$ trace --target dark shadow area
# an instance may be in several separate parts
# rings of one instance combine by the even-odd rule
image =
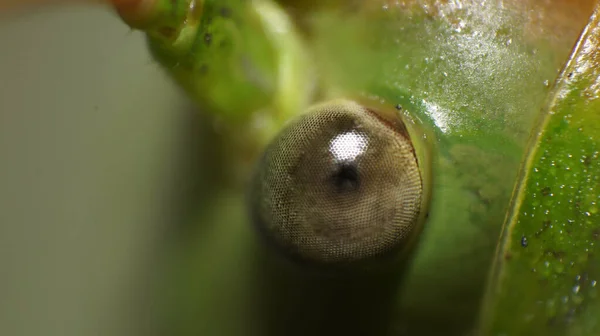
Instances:
[[[380,336],[388,334],[401,283],[401,275],[406,265],[394,265],[393,269],[380,270],[367,273],[326,273],[294,264],[282,258],[273,249],[261,248],[256,261],[257,272],[256,287],[256,318],[258,323],[256,335],[273,336],[290,336],[301,335],[322,336],[343,335],[347,336],[358,335]]]
[[[196,237],[215,223],[199,221],[198,216],[205,211],[210,211],[210,200],[221,185],[225,174],[222,169],[226,157],[219,146],[221,141],[214,129],[213,121],[209,115],[203,114],[190,100],[183,100],[180,105],[173,107],[172,113],[179,115],[175,128],[179,130],[176,134],[171,176],[171,180],[164,192],[167,196],[163,197],[169,204],[165,207],[168,211],[161,220],[163,222],[162,229],[147,260],[143,278],[134,294],[139,297],[138,313],[142,315],[138,320],[145,321],[144,329],[147,335],[161,336],[166,335],[173,335],[169,319],[165,317],[165,311],[173,309],[165,291],[175,284],[172,274],[174,259],[180,249],[193,243]]]
[[[224,176],[222,167],[226,160],[219,145],[221,141],[214,129],[213,120],[209,115],[201,113],[198,108],[194,106],[192,102],[186,101],[179,112],[173,112],[183,114],[181,120],[180,146],[177,150],[179,162],[175,163],[177,168],[171,190],[172,196],[172,213],[170,217],[170,223],[167,227],[167,239],[173,239],[177,240],[184,239],[192,232],[197,232],[199,222],[194,220],[203,205],[208,204],[207,199],[214,195],[215,191],[223,182]]]

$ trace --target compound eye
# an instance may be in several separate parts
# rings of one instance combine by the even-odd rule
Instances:
[[[254,224],[265,238],[288,256],[306,262],[320,264],[345,264],[389,257],[404,249],[418,230],[422,210],[423,184],[415,149],[404,124],[399,117],[394,122],[383,118],[375,112],[353,102],[341,101],[316,106],[286,127],[268,146],[260,162],[253,182],[250,201]]]

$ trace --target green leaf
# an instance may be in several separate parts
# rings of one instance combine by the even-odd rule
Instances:
[[[600,335],[600,301],[598,295],[600,276],[600,216],[598,205],[600,201],[600,162],[598,158],[600,147],[600,36],[600,8],[595,13],[582,35],[548,100],[548,105],[539,130],[532,139],[532,146],[520,178],[498,253],[483,321],[483,335]]]

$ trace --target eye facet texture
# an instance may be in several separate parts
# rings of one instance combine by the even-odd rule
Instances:
[[[413,145],[402,121],[388,121],[375,112],[351,101],[338,101],[316,106],[286,127],[268,146],[260,162],[252,187],[250,200],[254,223],[265,238],[289,256],[306,262],[320,264],[344,264],[388,257],[406,246],[418,225],[423,187],[419,168]]]

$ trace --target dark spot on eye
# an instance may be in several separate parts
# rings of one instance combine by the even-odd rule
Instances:
[[[569,73],[568,73],[567,77],[570,78],[572,77],[573,73],[571,72]]]
[[[522,236],[521,241],[521,246],[523,247],[527,247],[528,245],[528,241],[526,237],[524,236]]]
[[[550,195],[551,192],[551,188],[547,186],[543,188],[542,187],[541,192],[543,196],[547,196]]]
[[[206,45],[210,45],[212,41],[212,34],[210,33],[205,33],[204,38],[204,42],[205,40]]]
[[[403,109],[402,105],[398,104],[394,107],[399,111],[401,111]]]
[[[220,10],[220,15],[225,18],[227,18],[231,17],[231,9],[227,7],[222,7]]]
[[[338,193],[343,193],[352,192],[358,190],[360,186],[360,175],[358,169],[355,164],[349,163],[342,163],[330,178],[330,180],[335,189],[334,190]]]

